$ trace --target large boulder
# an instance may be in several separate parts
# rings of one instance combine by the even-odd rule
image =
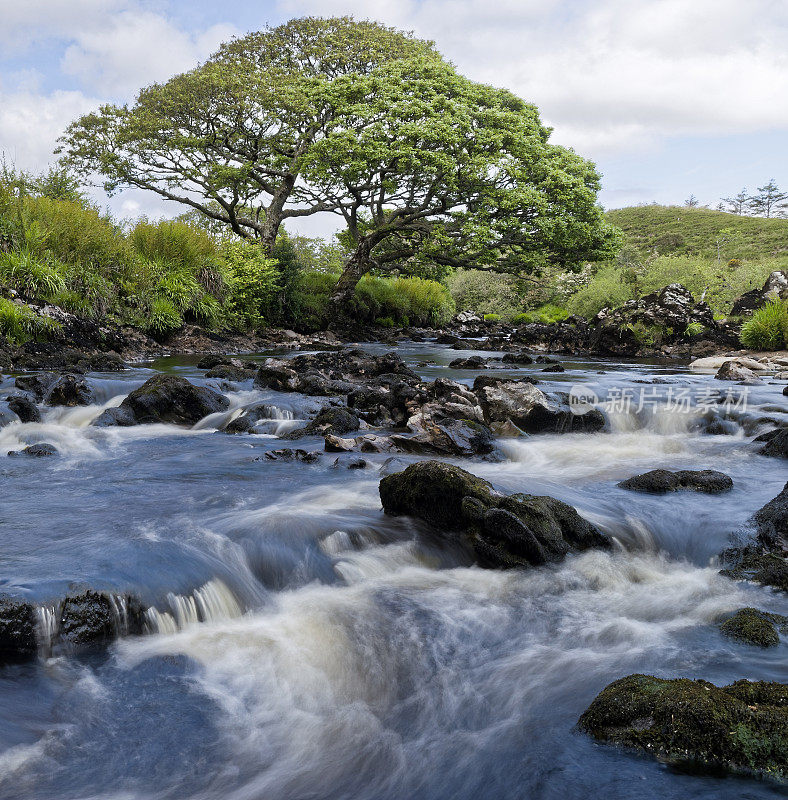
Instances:
[[[195,386],[185,379],[177,376],[159,374],[150,379],[142,386],[130,393],[117,409],[109,409],[97,418],[93,424],[99,426],[156,423],[170,423],[180,425],[194,425],[207,415],[226,410],[229,406],[229,401],[223,395],[209,388]]]
[[[407,453],[459,456],[488,455],[496,449],[493,433],[487,425],[472,419],[457,419],[450,417],[437,418],[433,417],[421,423],[419,432],[413,435],[403,435],[395,434],[389,437],[389,441],[398,449]]]
[[[590,523],[581,517],[574,508],[551,497],[520,494],[505,496],[495,491],[489,483],[456,466],[434,461],[425,461],[410,466],[402,472],[386,476],[380,483],[379,490],[384,511],[389,514],[414,516],[427,522],[444,535],[466,546],[481,566],[492,568],[528,567],[562,559],[566,554],[594,547],[609,548],[610,540]]]
[[[46,404],[50,406],[64,406],[71,407],[89,405],[93,399],[93,390],[83,377],[71,374],[67,374],[58,378],[46,394],[45,399]]]
[[[761,289],[754,289],[744,294],[734,301],[730,316],[744,316],[749,315],[763,306],[770,300],[777,299],[788,299],[788,271],[774,271],[769,276]]]
[[[8,406],[19,418],[22,423],[37,423],[41,421],[41,413],[35,402],[27,396],[23,395],[13,395],[8,398]]]
[[[37,652],[37,640],[36,636],[37,624],[36,610],[30,603],[5,596],[0,598],[0,665],[25,661],[34,658]]]
[[[280,438],[295,440],[309,435],[330,435],[339,436],[359,430],[360,423],[359,418],[347,408],[330,406],[324,409],[312,420],[306,426],[290,432]]]
[[[680,767],[783,779],[788,778],[788,748],[785,741],[788,728],[788,684],[740,681],[721,688],[703,680],[678,679],[669,680],[636,673],[613,682],[599,694],[579,719],[579,728],[599,740],[640,751]]]
[[[773,436],[770,436],[763,448],[759,451],[762,455],[779,458],[788,458],[788,427],[775,432]]]
[[[524,432],[535,433],[592,432],[602,430],[606,423],[604,414],[599,409],[590,409],[581,414],[574,413],[570,406],[568,394],[558,392],[547,394],[528,381],[493,379],[485,377],[476,378],[474,390],[480,404],[486,422],[500,424],[511,422]]]
[[[711,494],[717,494],[730,491],[733,487],[733,480],[724,473],[713,470],[704,470],[694,471],[684,470],[675,472],[662,469],[657,469],[632,477],[621,482],[617,485],[622,488],[646,493],[661,494],[686,489]]]

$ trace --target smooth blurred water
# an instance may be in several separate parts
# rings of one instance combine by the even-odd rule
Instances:
[[[377,489],[385,456],[367,456],[368,469],[350,471],[328,453],[316,464],[259,460],[265,451],[291,445],[274,435],[313,415],[325,400],[257,390],[248,382],[227,390],[232,408],[188,430],[162,425],[96,430],[88,422],[160,369],[215,386],[189,359],[167,359],[117,375],[90,375],[100,404],[89,408],[48,410],[42,423],[0,428],[0,453],[42,440],[56,444],[62,456],[52,459],[1,459],[0,590],[46,605],[75,584],[137,593],[149,607],[150,635],[122,640],[103,655],[56,657],[0,670],[0,798],[349,798],[735,798],[777,797],[780,789],[765,783],[682,775],[657,763],[596,744],[573,730],[579,715],[607,682],[633,672],[702,677],[721,684],[740,678],[788,681],[785,644],[763,652],[721,637],[714,623],[743,604],[788,614],[786,597],[720,577],[714,557],[751,514],[779,492],[788,477],[783,462],[757,455],[749,439],[788,411],[778,384],[751,387],[748,408],[731,414],[729,435],[702,434],[699,413],[668,414],[663,407],[612,414],[610,432],[500,439],[503,461],[456,461],[504,490],[548,494],[568,502],[617,540],[612,553],[587,552],[556,566],[522,572],[485,571],[468,565],[463,555],[424,536],[414,521],[382,515]],[[547,391],[588,383],[602,397],[621,389],[728,388],[726,384],[677,366],[565,360],[566,373],[540,373],[541,365],[490,374],[538,376]],[[616,488],[618,480],[656,467],[722,470],[735,480],[729,495],[643,495]],[[448,369],[449,360],[472,354],[427,344],[402,345],[398,351],[427,378],[445,376],[471,383],[475,373]],[[270,407],[269,434],[230,436],[215,429],[246,406],[260,403]],[[323,441],[310,437],[296,446],[318,450]]]

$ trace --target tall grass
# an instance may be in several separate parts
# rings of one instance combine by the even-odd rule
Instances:
[[[29,307],[0,297],[0,335],[4,336],[13,343],[21,344],[31,339],[45,339],[57,330],[59,326],[57,322],[49,318],[38,315]]]
[[[778,350],[788,347],[788,302],[774,299],[756,311],[751,318],[743,324],[740,339],[742,344],[749,349],[758,350]]]

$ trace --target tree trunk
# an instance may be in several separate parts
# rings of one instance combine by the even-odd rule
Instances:
[[[354,252],[348,260],[331,294],[328,309],[329,327],[339,324],[346,324],[351,321],[349,317],[350,302],[354,295],[355,289],[359,281],[370,269],[373,265],[371,254],[372,249],[376,243],[372,238],[361,240]]]

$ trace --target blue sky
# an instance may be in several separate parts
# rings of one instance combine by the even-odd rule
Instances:
[[[713,207],[722,197],[773,178],[788,187],[788,4],[787,0],[539,0],[245,0],[0,0],[0,151],[22,168],[39,169],[46,165],[58,135],[70,120],[103,102],[128,102],[140,87],[187,69],[209,55],[221,40],[296,16],[348,14],[380,20],[436,41],[440,50],[471,78],[507,87],[539,106],[546,122],[555,128],[554,139],[595,160],[603,174],[602,203],[609,208],[645,202],[681,203],[691,194]],[[167,213],[167,207],[141,192],[126,192],[110,201],[114,212],[126,216]],[[310,220],[303,232],[325,232],[327,222]]]

